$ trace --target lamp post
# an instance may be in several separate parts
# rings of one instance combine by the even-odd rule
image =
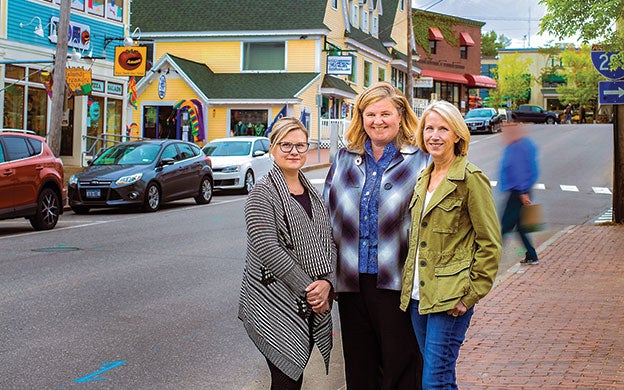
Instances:
[[[58,38],[56,46],[56,52],[54,64],[53,86],[52,103],[50,119],[50,125],[48,137],[48,144],[56,156],[60,156],[61,130],[61,125],[63,113],[63,105],[65,97],[65,82],[68,47],[68,37],[67,32],[69,27],[69,23],[71,7],[71,1],[61,1],[59,8]]]

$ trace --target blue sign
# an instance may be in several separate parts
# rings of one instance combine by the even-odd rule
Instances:
[[[624,104],[624,81],[600,81],[599,84],[599,100],[600,104]]]
[[[592,51],[591,56],[592,62],[597,71],[602,75],[608,78],[613,79],[620,79],[624,78],[624,70],[620,67],[614,70],[610,70],[611,57],[618,53],[614,52]]]

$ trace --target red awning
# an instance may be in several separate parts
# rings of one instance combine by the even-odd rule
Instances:
[[[475,44],[474,40],[472,38],[469,33],[465,32],[460,32],[459,35],[460,46],[474,46]]]
[[[423,69],[422,72],[422,76],[431,77],[435,80],[444,81],[462,84],[467,84],[468,82],[466,78],[463,75],[459,74]]]
[[[468,86],[482,88],[497,88],[497,84],[495,80],[487,76],[479,75],[466,74],[464,75],[468,82]]]
[[[443,34],[441,32],[439,28],[435,27],[429,27],[429,40],[433,40],[438,41],[444,40]]]

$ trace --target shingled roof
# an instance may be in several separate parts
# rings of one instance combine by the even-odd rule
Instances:
[[[300,92],[317,77],[318,73],[214,73],[209,67],[204,64],[178,57],[169,54],[168,56],[201,91],[209,99],[219,100],[223,99],[258,100],[276,100],[295,99]]]
[[[143,33],[158,32],[243,31],[263,31],[327,29],[323,22],[327,2],[318,0],[307,1],[297,0],[205,0],[201,1],[193,0],[132,0],[131,11],[131,21],[132,29],[139,27]]]

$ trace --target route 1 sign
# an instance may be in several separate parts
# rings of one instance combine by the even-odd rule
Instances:
[[[624,78],[624,69],[618,68],[614,70],[610,70],[611,57],[618,53],[614,52],[596,51],[591,51],[591,59],[594,66],[599,73],[604,76],[611,79],[619,79]]]
[[[600,104],[624,104],[624,81],[600,81],[599,84],[599,100]]]

